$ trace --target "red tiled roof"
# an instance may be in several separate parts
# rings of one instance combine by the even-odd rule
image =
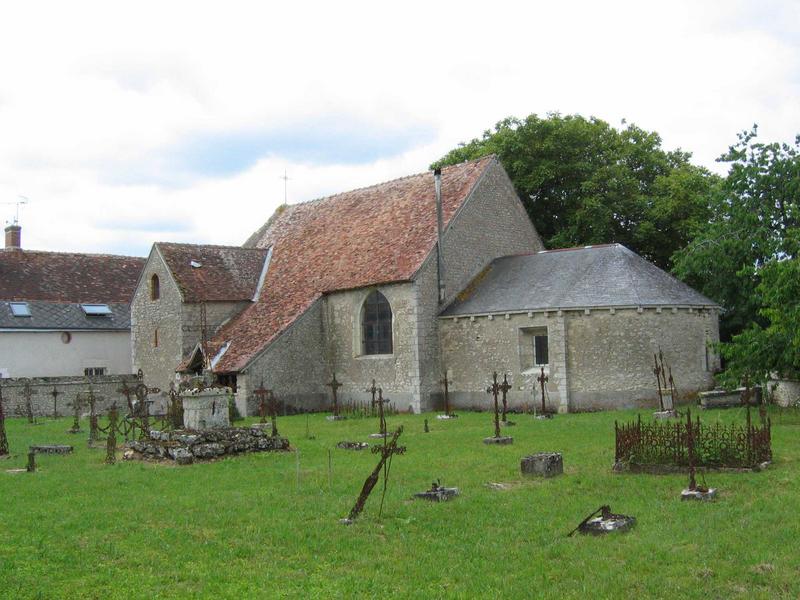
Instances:
[[[94,254],[62,253],[3,248],[0,252],[0,299],[81,303],[130,303],[140,274],[145,263],[145,258]]]
[[[267,253],[267,249],[204,245],[165,243],[160,242],[156,245],[181,290],[185,302],[252,300],[255,294]],[[193,261],[201,266],[197,267],[192,266]]]
[[[231,345],[216,366],[215,372],[238,371],[302,314],[322,293],[379,284],[411,280],[435,245],[437,222],[433,172],[419,174],[301,204],[284,206],[244,244],[261,248],[273,247],[272,257],[260,298],[222,328],[214,338],[216,342],[230,341]],[[461,206],[494,157],[485,158],[444,168],[442,172],[442,199],[445,226]]]

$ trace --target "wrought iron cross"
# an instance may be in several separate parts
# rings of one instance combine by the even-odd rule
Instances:
[[[500,384],[499,389],[502,393],[502,420],[504,423],[507,419],[507,395],[508,391],[512,389],[512,386],[508,380],[507,376],[504,372],[503,382]]]
[[[90,409],[90,421],[89,444],[93,444],[98,439],[98,416],[95,409],[97,401],[105,399],[103,396],[95,396],[92,386],[90,384],[88,391],[87,399]]]
[[[35,423],[32,402],[32,396],[38,395],[38,391],[33,389],[30,384],[30,382],[26,382],[23,389],[23,395],[25,399],[25,407],[27,419],[29,423]]]
[[[443,378],[438,382],[443,385],[444,389],[444,401],[445,415],[449,417],[451,413],[449,403],[449,385],[453,382],[448,379],[446,370]]]
[[[268,395],[272,393],[271,391],[264,388],[263,378],[258,389],[254,390],[254,394],[259,400],[259,409],[260,423],[266,423],[267,402]]]
[[[73,424],[69,432],[72,433],[77,433],[81,431],[80,426],[80,411],[83,405],[83,400],[82,396],[79,392],[75,397],[74,401],[70,404],[73,409]]]
[[[500,385],[498,382],[497,372],[493,372],[493,382],[491,386],[486,389],[487,393],[492,394],[494,399],[494,413],[495,435],[496,439],[502,436],[500,434],[499,413],[498,398],[500,390]]]
[[[378,407],[380,428],[379,433],[385,436],[387,432],[386,425],[385,415],[384,410],[384,404],[391,401],[387,398],[388,399],[383,398],[382,393],[382,388],[378,388],[378,398],[374,401]]]
[[[333,415],[338,418],[339,415],[338,394],[338,390],[343,384],[339,383],[336,378],[335,372],[334,371],[332,379],[329,383],[325,384],[332,389],[333,401]]]
[[[5,427],[5,418],[3,406],[2,390],[2,386],[0,386],[0,457],[5,456],[9,454],[8,442]]]
[[[371,393],[371,402],[370,406],[371,410],[371,413],[374,413],[375,408],[376,404],[376,394],[378,390],[375,379],[372,379],[371,387],[364,390]]]
[[[134,409],[133,404],[130,397],[134,394],[134,390],[127,385],[127,381],[123,381],[123,386],[115,391],[125,396],[127,402],[129,413],[133,415]]]
[[[654,367],[653,372],[657,380],[658,391],[659,405],[662,412],[664,411],[664,407],[662,389],[661,380],[662,382],[663,369],[660,364],[659,366],[658,357],[654,352]]]
[[[540,383],[542,403],[542,414],[545,414],[546,410],[545,398],[546,384],[550,378],[545,373],[544,368],[542,365],[540,374],[537,378],[537,381]]]
[[[270,413],[271,422],[272,426],[272,436],[277,438],[278,434],[277,421],[278,403],[277,399],[275,395],[271,389],[267,391],[267,402]]]
[[[107,464],[115,464],[116,460],[116,432],[118,424],[118,413],[116,403],[115,401],[108,412],[109,420],[107,440],[106,448],[107,452],[105,462]]]
[[[59,395],[62,395],[62,392],[59,392],[55,386],[54,386],[50,394],[53,398],[53,409],[52,418],[54,419],[58,418],[57,405],[57,399]]]

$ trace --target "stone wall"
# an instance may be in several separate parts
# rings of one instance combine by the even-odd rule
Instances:
[[[175,369],[183,358],[182,305],[182,295],[158,252],[154,247],[147,261],[138,287],[135,292],[131,306],[131,340],[134,372],[143,370],[145,383],[149,386],[155,386],[167,391],[171,382],[175,381]],[[153,274],[158,275],[160,284],[160,297],[156,300],[150,299],[150,282]],[[155,346],[155,333],[158,329],[158,347]]]
[[[187,356],[200,342],[202,337],[201,305],[197,303],[183,303],[181,307],[181,332],[183,357]],[[218,328],[250,304],[249,300],[241,302],[206,302],[206,319],[209,339],[211,338]]]
[[[323,384],[327,382],[330,375],[325,369],[323,326],[323,300],[318,300],[243,371],[238,374],[236,402],[239,411],[243,416],[258,414],[258,402],[253,393],[263,380],[265,388],[273,390],[278,401],[301,410],[321,410],[327,407]]]
[[[508,398],[514,408],[534,404],[539,407],[541,400],[536,379],[540,369],[532,364],[532,334],[545,330],[548,334],[549,356],[547,392],[549,397],[548,409],[562,412],[644,406],[654,407],[657,396],[652,368],[653,353],[662,348],[666,362],[671,365],[679,396],[683,398],[713,385],[713,373],[719,366],[719,359],[710,349],[706,360],[707,343],[718,341],[718,317],[716,311],[681,308],[661,308],[609,310],[536,312],[517,314],[441,319],[443,351],[452,382],[451,403],[460,408],[488,408],[491,398],[485,391],[493,371],[508,372],[512,376],[513,388]]]
[[[361,402],[372,398],[366,391],[373,378],[395,408],[406,411],[410,406],[419,412],[419,360],[417,342],[417,307],[415,286],[409,282],[360,289],[329,294],[324,299],[324,340],[327,369],[324,382],[329,381],[333,371],[343,385],[338,394],[341,401],[346,402],[354,401]],[[393,316],[393,353],[389,355],[363,355],[361,347],[361,312],[364,301],[375,288],[381,292],[389,302]],[[330,388],[323,388],[328,407],[332,400]]]
[[[71,405],[79,393],[84,397],[88,393],[89,380],[83,377],[66,377],[16,378],[0,380],[0,385],[2,389],[3,407],[6,417],[25,416],[25,397],[23,393],[26,384],[30,383],[32,390],[36,393],[30,398],[35,416],[52,416],[54,403],[52,393],[54,388],[60,393],[57,397],[57,415],[62,416],[71,416],[73,412]],[[92,378],[91,387],[96,397],[104,397],[96,403],[96,410],[101,414],[106,412],[115,401],[121,412],[127,412],[127,398],[117,391],[125,381],[130,388],[140,383],[135,375],[109,375]],[[86,405],[81,413],[87,413],[89,409]]]

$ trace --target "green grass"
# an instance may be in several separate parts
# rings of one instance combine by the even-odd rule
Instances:
[[[306,439],[306,416],[279,419],[280,430],[301,453],[298,486],[295,453],[256,454],[183,468],[128,461],[104,466],[105,449],[87,450],[84,436],[68,435],[69,418],[33,426],[19,419],[6,422],[14,458],[0,462],[0,598],[348,597],[591,598],[653,597],[670,598],[799,598],[800,572],[798,499],[800,495],[800,424],[784,420],[773,424],[774,465],[762,473],[713,473],[707,483],[720,488],[722,497],[714,504],[683,503],[677,498],[686,481],[685,475],[612,475],[614,420],[635,418],[633,412],[562,415],[548,422],[517,414],[513,446],[491,447],[481,442],[493,430],[489,414],[462,414],[459,419],[441,423],[430,416],[391,416],[389,426],[405,425],[406,455],[395,458],[382,518],[377,517],[381,488],[378,484],[358,524],[346,528],[337,521],[348,513],[376,457],[368,453],[334,449],[339,440],[363,440],[378,427],[374,418],[328,423],[321,414],[309,417],[310,439]],[[639,526],[630,533],[596,538],[565,535],[587,514],[606,502],[615,511],[637,516]],[[523,480],[518,472],[520,456],[545,449],[564,452],[565,476],[549,480]],[[25,450],[30,443],[68,443],[76,445],[73,456],[38,456],[39,472],[6,474],[5,469],[25,466]],[[462,495],[450,503],[432,504],[408,499],[436,479],[461,488]],[[739,410],[702,413],[703,420],[745,418]],[[486,482],[514,483],[505,492],[487,489]],[[333,456],[332,486],[328,474],[328,450]],[[431,433],[422,433],[424,417],[430,419]]]

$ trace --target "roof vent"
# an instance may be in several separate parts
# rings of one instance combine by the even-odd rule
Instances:
[[[201,263],[198,261],[193,260],[189,262],[192,268],[198,268],[202,267],[202,263]]]

